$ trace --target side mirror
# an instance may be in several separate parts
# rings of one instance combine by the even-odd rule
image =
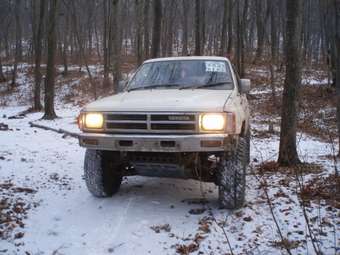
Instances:
[[[241,79],[240,82],[240,89],[241,91],[239,92],[244,93],[249,93],[249,92],[251,88],[251,83],[250,79]]]

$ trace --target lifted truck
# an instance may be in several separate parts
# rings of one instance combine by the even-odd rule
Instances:
[[[79,127],[83,131],[79,139],[80,145],[86,148],[84,169],[86,185],[91,193],[97,197],[109,197],[118,192],[123,176],[139,175],[144,176],[195,179],[208,182],[214,182],[219,188],[219,203],[222,208],[234,209],[242,206],[245,198],[246,170],[249,163],[250,138],[249,117],[249,108],[246,95],[250,88],[250,80],[239,79],[229,60],[222,57],[173,57],[147,60],[138,69],[127,83],[123,91],[113,96],[107,97],[89,104],[82,109],[79,118]]]

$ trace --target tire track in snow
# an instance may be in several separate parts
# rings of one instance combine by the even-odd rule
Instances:
[[[117,243],[116,242],[119,233],[120,235],[125,230],[121,230],[123,223],[126,221],[129,209],[130,209],[132,203],[135,199],[134,197],[130,197],[125,205],[121,213],[118,213],[118,217],[117,221],[111,221],[112,218],[104,216],[102,217],[104,218],[108,218],[111,220],[102,228],[98,228],[96,229],[94,234],[93,235],[97,237],[106,237],[103,239],[98,240],[97,244],[101,243],[100,244],[100,248],[101,247],[106,250],[99,252],[98,251],[98,246],[94,246],[90,248],[90,252],[84,254],[106,254],[111,252],[107,251],[113,247],[119,248],[125,244],[121,242]],[[104,205],[105,201],[103,201],[101,206],[107,210],[112,209],[110,208],[106,208],[108,204]],[[115,225],[111,225],[112,222]],[[113,226],[115,228],[110,228]],[[112,208],[115,209],[117,208]]]

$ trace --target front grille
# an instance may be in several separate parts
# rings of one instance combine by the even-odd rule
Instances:
[[[107,120],[123,120],[140,121],[146,121],[147,119],[147,115],[143,114],[108,114],[107,116]]]
[[[116,113],[105,113],[105,131],[112,132],[119,132],[152,133],[194,133],[198,131],[198,115],[195,113],[131,113]]]
[[[146,130],[147,128],[147,124],[145,123],[107,123],[106,125],[107,129],[130,129],[128,130],[135,129],[141,129]]]
[[[195,124],[185,124],[179,123],[177,124],[159,123],[157,124],[151,124],[151,129],[154,130],[177,130],[175,129],[184,130],[194,130],[195,128]]]

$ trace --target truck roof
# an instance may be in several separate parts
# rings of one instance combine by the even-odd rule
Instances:
[[[209,60],[213,61],[214,60],[225,61],[229,62],[229,61],[226,57],[210,56],[184,56],[180,57],[174,57],[158,58],[150,59],[145,61],[144,63],[159,62],[164,61],[168,61],[185,60]]]

